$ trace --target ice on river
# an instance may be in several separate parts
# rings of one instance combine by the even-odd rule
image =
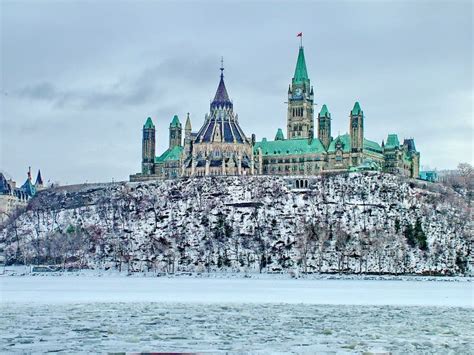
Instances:
[[[295,303],[318,304],[369,305],[397,305],[450,306],[473,307],[473,282],[404,281],[390,280],[332,280],[253,278],[223,279],[183,277],[179,278],[121,277],[104,276],[79,277],[67,276],[60,277],[40,276],[27,276],[25,277],[0,277],[0,298],[2,302],[68,303],[99,302],[152,302],[213,303]]]
[[[0,352],[45,352],[49,351],[86,352],[142,351],[272,353],[360,353],[380,350],[395,353],[423,353],[460,354],[471,353],[474,340],[472,282],[369,281],[345,280],[304,280],[202,279],[63,277],[6,277],[0,279],[1,293]]]

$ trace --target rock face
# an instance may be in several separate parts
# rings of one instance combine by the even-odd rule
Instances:
[[[318,176],[307,178],[266,176],[244,177],[212,177],[140,183],[123,183],[71,186],[41,191],[30,203],[27,209],[11,219],[0,232],[6,263],[44,263],[95,268],[114,268],[138,271],[208,271],[317,272],[458,274],[468,272],[470,256],[469,209],[467,201],[453,191],[440,185],[425,183],[388,174],[371,172]]]

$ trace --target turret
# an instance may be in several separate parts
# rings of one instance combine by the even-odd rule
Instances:
[[[169,127],[169,147],[170,149],[176,146],[181,146],[182,144],[182,126],[177,115],[174,115]]]
[[[285,140],[283,132],[281,128],[278,128],[275,138],[275,141],[280,140]]]
[[[34,185],[32,184],[31,167],[29,167],[27,175],[27,179],[24,184],[20,187],[20,189],[26,196],[27,194],[27,199],[34,196],[36,193],[36,189]]]
[[[37,177],[36,176],[35,186],[37,190],[39,190],[43,189],[44,186],[43,181],[40,170],[38,170]]]
[[[358,102],[355,102],[354,106],[350,113],[350,125],[349,129],[351,138],[351,144],[352,152],[354,153],[363,151],[364,131],[364,115],[362,111]]]
[[[331,115],[327,108],[328,107],[324,104],[321,109],[321,110],[318,115],[318,137],[319,139],[322,143],[326,150],[327,150],[331,141]]]
[[[191,153],[192,137],[192,128],[189,113],[187,113],[187,116],[185,125],[185,129],[184,146],[185,153],[187,156]]]
[[[155,168],[154,164],[155,154],[155,127],[150,117],[148,117],[143,127],[142,150],[142,174],[147,175],[151,175],[155,174]]]

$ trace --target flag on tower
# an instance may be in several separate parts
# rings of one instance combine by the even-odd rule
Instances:
[[[297,34],[297,37],[302,37],[302,34],[304,33],[300,32]]]

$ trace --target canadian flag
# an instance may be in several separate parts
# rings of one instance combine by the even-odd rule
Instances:
[[[302,34],[304,33],[300,32],[297,34],[297,37],[302,37]]]

